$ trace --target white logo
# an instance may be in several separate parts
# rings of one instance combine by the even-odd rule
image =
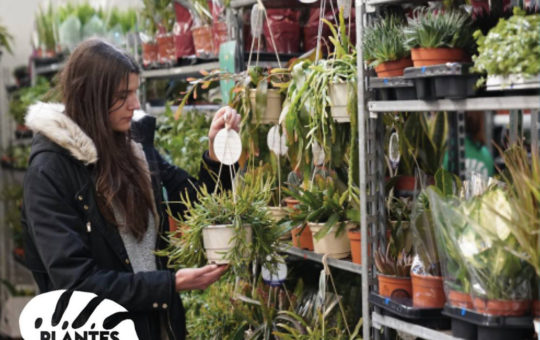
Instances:
[[[133,321],[129,319],[129,314],[125,308],[113,301],[99,297],[95,294],[86,292],[63,290],[57,290],[35,296],[24,308],[18,320],[23,340],[131,340],[138,339]]]

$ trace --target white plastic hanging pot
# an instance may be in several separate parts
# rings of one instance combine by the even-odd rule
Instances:
[[[279,91],[275,89],[267,89],[267,100],[266,109],[260,118],[260,124],[276,124],[278,123],[282,108],[281,104],[281,95]],[[255,111],[256,103],[256,89],[250,89],[250,98],[252,110]],[[255,112],[253,116],[255,118]]]
[[[233,225],[209,225],[203,229],[203,241],[206,252],[208,263],[221,264],[226,264],[230,262],[225,258],[227,253],[234,245],[235,230]],[[252,242],[252,231],[251,226],[244,226],[245,230],[245,240],[248,245]]]
[[[339,123],[346,122],[350,122],[350,118],[348,113],[347,113],[348,93],[351,85],[348,83],[331,83],[329,86],[329,91],[331,111],[332,118]]]
[[[310,223],[308,225],[312,233],[313,237],[314,252],[321,254],[328,254],[329,257],[339,259],[349,256],[351,252],[350,243],[347,234],[347,230],[351,229],[355,226],[351,223],[347,223],[344,230],[336,237],[337,226],[333,226],[325,236],[318,240],[315,237],[316,233],[320,231],[324,227],[324,223]]]

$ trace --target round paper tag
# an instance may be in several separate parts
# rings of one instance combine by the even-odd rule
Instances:
[[[267,144],[270,150],[277,155],[286,155],[288,148],[286,145],[286,140],[285,136],[280,134],[280,126],[276,125],[269,129],[267,137]]]
[[[214,140],[214,152],[219,161],[223,164],[228,165],[232,165],[236,163],[239,159],[241,155],[242,149],[242,145],[240,137],[237,132],[231,129],[221,129],[217,134]]]

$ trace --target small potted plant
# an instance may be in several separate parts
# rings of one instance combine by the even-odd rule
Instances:
[[[329,177],[324,178],[320,175],[315,175],[312,185],[307,189],[300,188],[298,192],[289,191],[289,194],[299,201],[295,211],[291,216],[292,223],[303,224],[307,225],[313,235],[314,252],[328,255],[334,258],[343,258],[350,255],[350,244],[347,237],[346,231],[354,227],[354,223],[348,220],[348,210],[357,208],[350,200],[350,195],[345,185],[335,178]]]
[[[405,24],[404,20],[395,15],[389,15],[375,21],[365,29],[363,44],[364,44],[364,59],[369,62],[370,66],[374,67],[378,77],[387,77],[402,76],[404,68],[412,66],[412,61],[410,58],[410,49],[404,44],[405,40],[404,28]]]
[[[382,296],[397,299],[410,299],[412,296],[412,287],[410,273],[412,262],[412,256],[404,249],[398,250],[394,243],[392,241],[388,243],[386,250],[381,248],[376,250],[374,256],[374,260],[377,270],[377,274],[379,293]],[[392,252],[397,252],[397,255],[393,255]]]
[[[186,215],[182,220],[183,225],[181,238],[171,234],[170,247],[158,253],[169,257],[169,265],[174,268],[200,266],[208,262],[222,264],[226,263],[239,270],[252,261],[260,263],[268,262],[268,257],[274,258],[278,245],[278,239],[281,234],[281,230],[272,220],[266,207],[270,190],[270,181],[264,182],[261,177],[248,173],[244,176],[236,176],[236,190],[213,193],[208,193],[204,187],[199,192],[197,202],[193,202],[184,196],[183,203],[187,206]]]
[[[213,16],[209,4],[207,0],[186,0],[179,2],[188,8],[191,12],[194,19],[194,24],[192,29],[193,41],[196,55],[199,57],[203,57],[207,58],[215,55],[214,43],[212,27]]]
[[[474,64],[474,70],[481,73],[487,73],[487,87],[503,88],[525,83],[529,81],[536,82],[540,71],[540,51],[537,44],[540,39],[540,32],[532,27],[540,26],[540,15],[525,15],[525,12],[518,7],[514,7],[514,15],[507,19],[501,19],[496,26],[485,35],[479,30],[473,33],[478,45],[478,55],[473,56]]]
[[[140,12],[140,17],[142,32],[139,34],[142,46],[142,64],[144,68],[149,68],[157,66],[158,60],[158,46],[155,39],[157,27],[154,17],[154,5],[152,0],[144,0],[144,5]]]
[[[449,62],[462,62],[468,60],[467,51],[472,45],[472,36],[470,16],[466,12],[459,10],[445,10],[437,11],[424,7],[420,7],[415,10],[412,17],[408,18],[408,25],[404,30],[406,40],[405,45],[411,49],[411,55],[413,63],[415,67],[443,64]]]
[[[43,58],[47,57],[51,58],[56,56],[57,40],[58,31],[57,33],[56,15],[53,7],[50,2],[46,10],[40,7],[35,18],[35,26],[37,33],[37,39],[38,39],[36,47],[38,52],[38,56]]]

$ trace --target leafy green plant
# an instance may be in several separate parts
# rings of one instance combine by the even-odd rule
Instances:
[[[399,60],[403,58],[410,57],[410,49],[404,45],[405,37],[404,31],[405,23],[403,19],[395,15],[388,15],[388,16],[380,18],[365,28],[363,43],[364,59],[370,63],[370,66],[376,66],[381,63],[391,61]]]
[[[478,56],[473,56],[474,64],[474,70],[482,73],[486,72],[489,75],[506,75],[513,74],[536,75],[540,73],[540,34],[538,28],[540,25],[540,14],[529,15],[525,15],[525,12],[517,7],[515,7],[513,16],[508,19],[500,19],[497,25],[485,36],[479,30],[473,33],[478,45]]]
[[[35,18],[35,22],[38,38],[38,47],[42,47],[49,51],[56,51],[56,45],[58,34],[57,29],[58,29],[57,25],[56,14],[54,8],[50,2],[48,6],[45,10],[40,6],[40,7]]]
[[[414,10],[413,17],[408,18],[408,26],[404,28],[405,38],[405,45],[410,48],[461,48],[466,49],[472,47],[472,37],[470,16],[462,10],[451,10],[437,11],[424,7],[420,7]]]
[[[12,185],[5,187],[0,194],[0,198],[6,205],[6,210],[4,218],[5,225],[9,227],[11,231],[13,240],[15,247],[20,248],[24,248],[24,235],[21,220],[21,214],[23,194],[23,187],[19,184],[12,184]]]
[[[182,202],[187,208],[186,216],[182,220],[182,235],[171,235],[169,248],[158,254],[169,257],[169,265],[174,268],[200,266],[206,264],[206,255],[204,250],[202,234],[204,228],[210,225],[223,224],[232,225],[235,233],[234,244],[226,255],[230,265],[238,270],[237,275],[243,275],[247,272],[239,269],[252,261],[268,262],[267,256],[273,259],[277,250],[279,236],[282,234],[282,230],[273,221],[267,210],[267,203],[269,198],[271,181],[263,181],[261,177],[246,172],[245,176],[236,176],[236,192],[228,191],[209,193],[205,187],[200,188],[196,202],[191,201],[188,197],[184,197]],[[252,230],[252,244],[245,244],[246,225],[250,225]]]
[[[9,32],[6,26],[2,25],[0,25],[0,47],[4,47],[9,53],[12,53],[12,49],[11,45],[13,42],[13,37]]]
[[[19,89],[15,92],[13,94],[9,104],[9,112],[17,124],[24,124],[24,120],[29,107],[31,105],[46,98],[51,89],[51,84],[45,77],[38,77],[35,86],[29,87],[24,87]]]
[[[337,227],[336,236],[345,231],[346,222],[352,219],[350,217],[356,217],[357,207],[355,200],[349,201],[350,195],[345,184],[331,177],[324,178],[319,175],[315,175],[312,186],[307,189],[300,188],[296,191],[286,189],[286,193],[299,201],[295,209],[291,211],[291,223],[294,225],[304,224],[308,222],[321,223],[325,223],[324,227],[313,236],[318,240],[329,233],[332,227]]]
[[[171,163],[182,168],[193,175],[198,173],[201,163],[201,157],[203,153],[208,147],[208,132],[210,125],[210,121],[204,113],[196,111],[186,111],[176,119],[169,105],[166,105],[165,113],[160,120],[155,141],[159,150],[170,158]]]
[[[207,0],[186,0],[190,5],[195,17],[198,21],[199,25],[203,26],[207,25],[211,25],[213,20],[211,12]]]

